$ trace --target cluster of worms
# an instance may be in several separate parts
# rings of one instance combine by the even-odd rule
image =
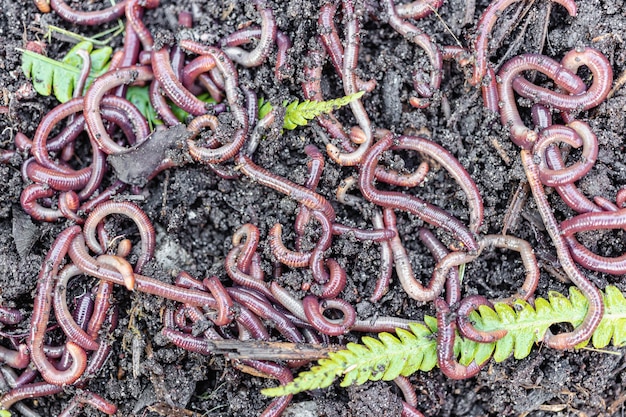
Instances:
[[[572,331],[545,335],[544,345],[567,350],[590,338],[603,316],[601,291],[589,281],[582,269],[618,275],[626,273],[626,255],[608,258],[592,253],[575,238],[578,232],[626,227],[625,192],[619,192],[615,202],[600,196],[589,199],[574,184],[592,169],[598,154],[598,139],[588,124],[576,116],[604,101],[612,85],[612,69],[606,57],[590,47],[568,51],[560,61],[537,53],[511,57],[496,73],[488,58],[488,37],[500,14],[517,0],[496,0],[482,13],[471,47],[438,45],[413,23],[440,8],[444,0],[420,0],[405,4],[382,0],[375,11],[355,0],[325,3],[318,12],[318,36],[304,58],[302,97],[321,102],[327,61],[346,96],[365,90],[365,96],[349,104],[355,124],[348,126],[331,113],[316,120],[329,139],[325,152],[312,144],[306,145],[308,176],[304,184],[296,183],[255,163],[255,153],[267,132],[282,121],[276,108],[259,120],[257,92],[239,84],[238,69],[264,65],[271,59],[276,84],[285,80],[293,61],[290,38],[278,29],[273,10],[265,0],[252,1],[261,23],[242,28],[212,46],[188,39],[157,43],[143,22],[144,12],[158,6],[158,0],[123,0],[109,8],[91,12],[76,11],[61,0],[35,1],[43,13],[51,10],[70,23],[95,26],[127,17],[123,48],[114,55],[108,72],[97,79],[82,93],[90,71],[89,53],[82,54],[83,72],[74,98],[45,114],[32,139],[18,132],[13,149],[1,151],[0,158],[7,164],[18,154],[24,156],[21,207],[36,221],[72,224],[57,236],[41,267],[32,312],[0,308],[0,320],[8,329],[30,315],[30,330],[27,336],[9,338],[12,348],[1,346],[0,405],[33,417],[39,414],[23,400],[60,393],[70,386],[81,388],[60,415],[69,416],[86,405],[114,415],[117,406],[88,389],[88,382],[102,368],[111,351],[111,335],[118,322],[118,311],[111,297],[115,285],[171,300],[163,316],[163,334],[174,346],[211,356],[215,340],[274,340],[321,345],[350,332],[382,332],[408,327],[409,320],[395,317],[358,317],[355,307],[341,297],[349,278],[349,270],[329,255],[334,236],[345,235],[380,245],[380,269],[369,300],[376,304],[390,289],[393,273],[408,296],[418,302],[434,302],[438,325],[438,367],[451,379],[474,377],[485,364],[459,365],[452,347],[458,334],[478,342],[492,342],[504,336],[503,332],[479,332],[467,317],[474,310],[493,301],[478,295],[462,296],[459,269],[493,248],[519,252],[526,272],[522,285],[509,296],[532,301],[539,279],[539,266],[529,242],[506,234],[481,234],[484,214],[482,197],[473,179],[453,154],[424,135],[400,135],[372,123],[363,101],[378,85],[359,76],[360,31],[364,14],[379,14],[390,28],[424,53],[430,64],[412,75],[414,92],[407,103],[418,110],[438,104],[444,61],[452,61],[467,70],[469,83],[481,89],[485,107],[501,118],[520,154],[529,187],[564,272],[590,302],[585,321]],[[262,237],[257,224],[247,223],[234,232],[221,277],[197,279],[181,271],[172,285],[141,273],[154,254],[156,237],[151,218],[125,196],[140,192],[140,187],[113,177],[107,160],[158,138],[140,111],[124,97],[128,85],[149,85],[150,101],[163,123],[156,131],[185,127],[180,147],[152,162],[144,176],[148,182],[161,172],[188,163],[199,163],[221,178],[235,182],[244,179],[288,196],[298,204],[293,226],[276,223],[266,237],[272,255],[273,271],[264,271],[259,247]],[[422,185],[433,163],[445,170],[466,196],[467,221],[407,190]],[[397,212],[406,212],[425,223],[418,236],[437,262],[429,282],[423,285],[416,277],[396,223]],[[240,363],[284,384],[292,380],[292,369],[305,365],[307,361],[246,359]],[[316,191],[325,166],[330,162],[354,173],[343,180],[332,199]],[[135,223],[141,240],[136,249],[130,239],[114,237],[105,225],[110,216],[127,217]],[[338,223],[335,212],[338,204],[369,212],[372,227],[368,230]],[[420,155],[422,161],[413,173],[384,167],[385,153],[408,151]],[[72,280],[81,275],[96,278],[98,283],[70,309],[65,291]],[[276,281],[285,270],[308,270],[313,280],[302,283],[302,299]],[[561,222],[555,218],[544,188],[551,187],[577,215]],[[418,416],[416,395],[407,377],[395,380],[404,395],[402,416]],[[291,395],[272,400],[262,416],[279,416],[291,401]],[[525,79],[526,71],[537,71],[553,82],[551,89]],[[89,166],[75,154],[85,136],[92,148]],[[65,340],[50,340],[46,332],[54,322],[63,331]],[[533,102],[530,114],[520,113],[516,95]],[[183,124],[172,111],[172,103],[190,114]],[[574,0],[554,0],[575,17]],[[590,87],[576,72],[583,66],[593,75]],[[180,14],[180,28],[192,28],[191,14]],[[317,242],[309,248],[305,238],[309,228],[316,230]],[[193,332],[195,323],[213,322],[201,335]],[[282,235],[286,226],[295,233],[292,248]],[[567,152],[577,149],[578,160],[567,165]],[[216,103],[208,104],[196,97],[207,91]]]

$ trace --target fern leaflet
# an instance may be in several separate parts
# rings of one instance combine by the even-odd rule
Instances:
[[[285,100],[282,104],[286,109],[283,125],[283,129],[292,130],[299,126],[303,126],[307,125],[309,121],[320,115],[329,113],[340,108],[361,97],[365,92],[360,90],[359,92],[342,97],[326,101],[314,101],[306,100],[302,102],[296,100],[290,103]],[[269,113],[273,107],[270,102],[260,99],[258,115],[260,119]]]
[[[297,393],[308,390],[329,387],[337,377],[343,376],[342,386],[361,384],[367,381],[391,380],[400,375],[407,376],[419,370],[428,371],[436,366],[436,319],[427,315],[422,323],[410,324],[410,331],[397,329],[396,334],[380,333],[377,339],[367,336],[362,338],[363,344],[348,343],[345,350],[330,353],[328,358],[319,360],[317,365],[299,375],[294,381],[286,385],[262,390],[263,395],[278,396]],[[532,346],[542,340],[549,327],[558,323],[568,322],[575,326],[583,322],[588,306],[587,300],[577,288],[571,287],[568,298],[557,292],[550,292],[547,299],[537,297],[534,307],[522,300],[515,301],[512,306],[504,303],[496,303],[493,309],[483,305],[469,316],[477,329],[485,331],[503,329],[507,330],[507,336],[493,343],[480,343],[456,337],[455,352],[461,364],[467,365],[473,361],[481,364],[493,357],[498,363],[512,355],[519,360],[529,355]],[[618,347],[626,345],[626,298],[615,286],[608,286],[604,292],[605,314],[591,341],[594,347],[603,348],[611,342]],[[577,347],[584,347],[586,341]]]

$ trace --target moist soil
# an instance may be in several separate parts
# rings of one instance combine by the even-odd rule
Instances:
[[[479,91],[466,83],[466,76],[456,64],[446,64],[440,99],[423,111],[406,105],[413,90],[409,74],[428,63],[423,53],[393,31],[373,1],[358,7],[364,14],[358,70],[363,80],[375,79],[379,86],[363,100],[374,125],[400,133],[425,133],[455,155],[476,181],[485,203],[485,221],[481,233],[501,233],[512,197],[524,177],[518,150],[499,123],[483,107]],[[177,349],[161,336],[161,311],[168,303],[159,298],[117,288],[115,296],[121,314],[111,358],[87,388],[118,404],[120,416],[257,416],[269,402],[258,390],[276,383],[242,373],[222,356],[207,357]],[[526,359],[491,363],[475,378],[452,382],[437,369],[410,376],[417,392],[419,409],[427,416],[623,416],[625,389],[623,349],[558,351],[536,346]],[[273,223],[280,222],[290,234],[298,205],[292,199],[244,179],[225,181],[196,163],[164,172],[147,184],[135,198],[157,229],[157,251],[144,273],[169,281],[182,269],[199,278],[215,275],[227,282],[223,264],[234,230],[248,222],[258,226],[264,239]],[[623,0],[578,0],[578,17],[570,18],[561,6],[539,0],[511,6],[501,17],[493,32],[492,62],[497,66],[519,53],[542,53],[559,59],[574,47],[591,46],[606,54],[617,77],[624,71],[626,12]],[[29,83],[20,70],[20,48],[33,39],[46,42],[48,56],[59,59],[72,45],[54,38],[48,42],[43,29],[48,23],[90,36],[108,27],[90,28],[72,26],[52,14],[40,14],[31,1],[0,0],[0,104],[9,106],[9,114],[0,115],[1,148],[14,149],[12,138],[21,131],[31,138],[41,118],[57,101],[29,93]],[[2,303],[30,313],[37,275],[50,244],[67,223],[46,224],[33,221],[20,210],[19,197],[25,185],[20,174],[21,156],[16,156],[10,164],[0,165],[0,279]],[[273,103],[301,98],[302,67],[306,51],[316,39],[319,2],[314,0],[270,1],[280,29],[292,39],[291,70],[281,84],[273,77],[274,54],[262,68],[239,69],[240,82]],[[259,22],[255,9],[245,2],[178,0],[162,0],[158,9],[146,11],[144,21],[156,36],[184,36],[212,44],[241,27]],[[329,254],[347,268],[349,280],[342,297],[355,305],[360,318],[389,315],[421,320],[425,314],[433,315],[433,306],[409,299],[395,281],[379,303],[368,302],[379,270],[379,245],[337,236]],[[613,97],[578,117],[589,122],[601,145],[597,165],[578,185],[587,196],[602,195],[614,201],[617,190],[626,183],[626,168],[622,157],[626,91],[619,89]],[[399,416],[401,395],[395,384],[379,382],[345,389],[336,385],[324,390],[296,395],[287,416]],[[307,177],[305,145],[311,143],[322,149],[329,138],[313,121],[309,126],[272,135],[263,141],[253,157],[258,164],[301,185]],[[463,294],[482,294],[490,298],[507,297],[521,285],[524,273],[518,254],[498,251],[484,254],[466,269]],[[530,241],[543,268],[537,294],[545,296],[549,290],[568,291],[553,248],[531,198],[508,225],[509,233]],[[440,44],[468,44],[487,1],[450,0],[434,15],[416,23]],[[467,221],[467,209],[462,192],[445,171],[433,166],[424,185],[409,191]],[[368,228],[373,205],[359,211],[335,202],[334,192],[340,181],[356,172],[328,161],[317,192],[332,199],[340,223]],[[399,212],[399,230],[417,276],[425,281],[432,271],[433,259],[416,237],[422,221]],[[613,257],[625,252],[624,232],[587,233],[582,239],[588,248]],[[43,416],[58,415],[75,392],[69,388],[62,394],[28,403]],[[300,283],[311,281],[307,271],[292,270],[277,279],[300,297]],[[386,165],[413,170],[421,158],[409,153],[386,156]],[[344,95],[331,65],[325,67],[324,95],[329,98]],[[586,272],[601,289],[610,283],[626,291],[624,278]],[[175,16],[184,10],[194,13],[194,28],[180,33]],[[558,220],[574,214],[553,193],[548,196]],[[271,276],[272,261],[265,238],[260,247],[265,272]],[[70,290],[75,297],[95,284],[87,279]],[[349,126],[356,123],[347,109],[336,114]],[[102,8],[101,1],[86,6],[74,0],[73,7]],[[28,319],[8,332],[19,333],[27,329]],[[357,341],[360,335],[350,334],[333,342]],[[131,225],[122,223],[117,230],[133,233]],[[119,35],[110,45],[118,48],[123,39]],[[316,240],[315,230],[308,231],[311,242]],[[85,409],[86,415],[98,415],[96,411]],[[546,82],[538,75],[534,82]]]

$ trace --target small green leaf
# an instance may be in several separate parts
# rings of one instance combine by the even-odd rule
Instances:
[[[60,62],[28,50],[18,49],[22,54],[22,68],[25,75],[32,80],[35,89],[40,95],[48,96],[53,93],[58,100],[63,103],[71,99],[83,65],[82,59],[76,52],[81,49],[90,52],[92,68],[85,86],[85,90],[94,79],[107,71],[109,62],[112,52],[112,48],[106,47],[94,50],[91,42],[83,41],[73,47]]]

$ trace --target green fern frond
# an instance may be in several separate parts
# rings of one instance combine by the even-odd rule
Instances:
[[[328,358],[319,360],[317,365],[302,373],[290,384],[262,390],[263,395],[278,396],[327,387],[332,384],[335,378],[343,376],[342,386],[361,384],[369,380],[391,380],[400,375],[407,376],[419,370],[428,371],[437,365],[436,346],[436,319],[426,315],[424,324],[416,323],[410,325],[410,331],[398,329],[395,335],[380,332],[377,339],[366,336],[362,338],[363,344],[348,343],[345,350],[330,353]],[[493,309],[483,305],[469,316],[477,329],[488,331],[504,329],[508,331],[505,337],[493,343],[480,343],[456,337],[455,352],[461,364],[468,365],[473,361],[483,363],[492,357],[499,363],[512,355],[517,359],[522,359],[530,354],[532,346],[542,340],[549,327],[558,323],[569,323],[578,327],[586,315],[588,304],[586,299],[577,288],[571,287],[568,298],[557,292],[550,292],[547,299],[537,297],[534,307],[522,300],[515,301],[512,306],[504,303],[496,303]],[[603,348],[611,342],[618,347],[626,345],[626,298],[616,287],[608,286],[604,292],[605,314],[591,341],[595,348]],[[584,347],[586,341],[577,347]]]
[[[112,52],[112,48],[108,46],[93,50],[93,44],[88,41],[83,41],[74,46],[62,60],[58,61],[28,50],[18,49],[22,54],[22,69],[27,78],[31,78],[35,89],[41,95],[48,96],[53,93],[58,100],[63,103],[71,99],[83,65],[82,59],[77,54],[78,49],[83,49],[89,52],[91,59],[91,72],[85,86],[86,89],[94,79],[107,71]]]
[[[309,121],[320,115],[329,113],[340,108],[361,97],[365,92],[361,91],[342,97],[326,101],[314,101],[306,100],[302,102],[296,100],[290,103],[285,100],[282,105],[286,110],[283,126],[283,129],[292,130],[297,127],[307,125]],[[270,102],[259,99],[259,113],[259,120],[269,113],[273,108]]]

